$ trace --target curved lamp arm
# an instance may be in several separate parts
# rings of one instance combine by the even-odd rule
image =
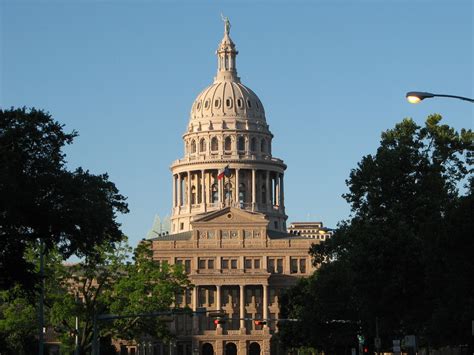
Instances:
[[[436,94],[425,92],[417,92],[414,91],[406,93],[406,97],[409,102],[414,104],[419,102],[426,98],[441,97],[453,98],[462,100],[474,103],[474,99],[469,98],[460,96],[452,95],[440,94]]]

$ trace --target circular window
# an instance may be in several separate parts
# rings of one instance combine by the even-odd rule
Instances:
[[[228,213],[227,216],[227,218],[232,219],[232,217],[233,217],[231,213]]]

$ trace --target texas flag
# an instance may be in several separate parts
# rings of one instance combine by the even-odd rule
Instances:
[[[218,180],[220,180],[224,178],[225,177],[223,176],[228,177],[231,175],[231,172],[229,168],[229,165],[227,165],[223,170],[219,172],[218,176]]]

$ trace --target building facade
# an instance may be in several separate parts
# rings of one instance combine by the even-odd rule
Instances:
[[[295,284],[300,277],[308,276],[314,271],[308,251],[315,239],[287,233],[284,193],[284,174],[286,166],[282,160],[272,156],[272,134],[267,123],[263,104],[254,92],[242,84],[237,74],[236,63],[237,50],[230,36],[230,22],[225,18],[225,32],[217,50],[217,73],[213,83],[199,94],[192,105],[189,122],[184,136],[184,157],[171,164],[173,196],[170,234],[164,233],[152,239],[153,256],[157,261],[183,265],[195,287],[178,298],[177,305],[190,307],[195,311],[201,308],[225,313],[225,323],[214,324],[215,318],[205,315],[194,316],[178,315],[171,329],[177,336],[175,345],[165,352],[180,354],[277,354],[278,350],[271,340],[277,329],[276,324],[280,316],[278,300],[282,290]],[[265,325],[255,320],[264,320]]]

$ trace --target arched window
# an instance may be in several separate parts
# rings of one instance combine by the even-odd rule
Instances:
[[[253,152],[257,151],[256,150],[256,139],[254,136],[252,139],[251,137],[250,150]]]
[[[214,183],[211,187],[211,202],[214,203],[218,202],[218,187],[217,183]]]
[[[241,183],[239,185],[239,195],[238,199],[241,204],[245,203],[246,197],[246,188],[245,184]]]
[[[224,150],[226,151],[230,151],[231,149],[231,137],[226,137],[224,143]]]
[[[193,185],[191,188],[191,205],[193,205],[197,203],[196,194],[196,187]]]
[[[196,141],[194,140],[192,140],[191,145],[191,153],[196,153]]]
[[[200,152],[206,152],[207,148],[206,150],[206,142],[204,138],[203,137],[200,141],[199,148]]]
[[[261,203],[265,204],[267,203],[267,199],[266,186],[264,185],[262,185],[261,190]]]
[[[260,151],[263,153],[267,152],[266,151],[266,140],[264,139],[261,140],[261,144]]]
[[[211,151],[217,151],[218,149],[218,141],[217,137],[213,137],[211,141]]]
[[[240,151],[244,151],[245,149],[245,138],[243,137],[239,137],[238,140],[238,150]]]

